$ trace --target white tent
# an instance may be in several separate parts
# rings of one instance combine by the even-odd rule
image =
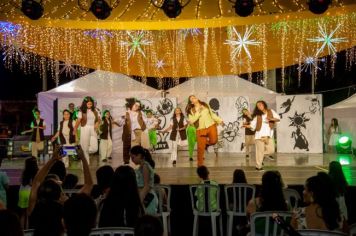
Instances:
[[[176,97],[178,98],[178,102],[181,106],[185,105],[189,96],[193,94],[200,99],[204,100],[208,97],[216,97],[239,96],[249,96],[250,102],[254,103],[259,100],[265,100],[270,106],[274,108],[276,101],[275,99],[277,94],[273,91],[257,85],[234,75],[226,75],[224,76],[208,76],[191,78],[190,80],[175,87],[169,90],[169,96]]]
[[[339,123],[340,128],[342,132],[342,133],[347,134],[351,136],[353,141],[353,147],[356,147],[356,94],[355,94],[350,97],[340,102],[324,108],[324,124],[325,130],[326,132],[328,128],[330,125],[332,117],[333,118],[337,118]]]
[[[50,134],[53,129],[53,105],[55,100],[67,98],[72,99],[74,98],[81,99],[87,96],[92,96],[97,99],[106,100],[106,104],[112,104],[121,98],[122,99],[130,97],[146,98],[151,97],[160,97],[160,92],[157,90],[139,82],[127,76],[122,74],[98,70],[94,72],[46,92],[42,92],[38,94],[38,105],[42,115],[45,119],[47,124],[46,134]],[[119,105],[124,106],[124,103]]]

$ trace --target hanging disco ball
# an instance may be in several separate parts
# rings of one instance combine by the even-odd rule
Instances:
[[[235,9],[235,13],[240,16],[242,17],[246,17],[252,14],[254,9],[254,1],[252,0],[236,0],[234,7]]]
[[[109,17],[111,13],[112,8],[109,5],[105,0],[94,0],[91,5],[90,10],[93,13],[97,19],[103,20]]]
[[[42,3],[42,0],[39,2],[32,0],[22,0],[21,11],[29,18],[33,20],[37,20],[42,17],[44,10]]]
[[[328,8],[331,3],[331,0],[308,0],[307,3],[309,5],[309,9],[312,13],[317,14],[321,14],[325,12]]]

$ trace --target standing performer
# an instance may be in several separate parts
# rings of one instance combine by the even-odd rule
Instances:
[[[46,124],[44,120],[40,116],[40,111],[36,108],[34,108],[32,112],[33,112],[34,119],[31,123],[31,129],[29,130],[23,131],[21,134],[23,135],[27,133],[32,133],[31,140],[31,144],[32,156],[38,158],[38,151],[42,151],[44,148],[44,131],[46,128]]]
[[[126,99],[127,103],[126,106],[128,110],[123,118],[122,122],[119,124],[123,123],[123,131],[122,135],[123,145],[123,158],[124,164],[129,164],[130,158],[130,148],[141,144],[141,139],[142,133],[146,128],[146,118],[143,114],[140,109],[140,102],[134,98],[130,98]]]
[[[102,122],[100,126],[100,144],[99,148],[100,158],[102,162],[107,162],[107,159],[112,159],[111,155],[112,151],[112,125],[114,124],[118,126],[121,126],[116,122],[114,121],[111,115],[109,110],[104,110],[102,118]]]
[[[190,124],[194,124],[197,128],[197,134],[198,152],[197,156],[198,166],[202,166],[204,161],[204,152],[208,146],[216,144],[218,140],[217,133],[217,124],[224,125],[222,119],[215,114],[211,109],[208,104],[199,100],[192,94],[188,99],[188,103],[186,108],[186,112],[188,115],[188,120]]]
[[[341,133],[341,132],[340,128],[338,124],[338,120],[336,118],[332,118],[331,123],[329,127],[327,132],[328,138],[328,152],[331,153],[335,153],[336,151],[336,146]]]
[[[245,128],[245,141],[244,145],[246,152],[246,158],[249,158],[251,154],[252,147],[255,143],[255,132],[248,128]],[[252,115],[248,109],[245,108],[242,110],[243,114],[243,125],[250,125],[251,121],[253,120]],[[242,148],[243,150],[243,145]]]
[[[273,109],[268,109],[267,105],[265,101],[257,101],[255,109],[253,115],[253,119],[249,125],[243,125],[243,127],[248,128],[255,131],[255,142],[256,170],[263,170],[262,166],[263,164],[264,155],[269,155],[275,153],[275,146],[273,136],[273,130],[276,122],[280,122],[280,117]]]
[[[89,163],[89,146],[91,150],[97,150],[98,148],[97,137],[97,133],[99,128],[100,122],[100,115],[95,107],[93,98],[87,95],[84,99],[80,108],[74,130],[72,135],[75,135],[77,131],[79,124],[81,125],[80,132],[80,144],[88,163]],[[90,142],[92,135],[96,141]]]
[[[75,123],[76,122],[71,119],[71,114],[69,110],[65,109],[62,113],[63,115],[63,119],[60,123],[58,130],[55,135],[51,138],[51,142],[54,142],[59,136],[59,143],[62,145],[67,145],[74,146],[76,142],[76,138],[73,134]],[[67,156],[62,158],[63,162],[67,168],[69,164],[68,158]]]
[[[157,118],[153,116],[153,114],[152,110],[149,110],[145,112],[147,117],[146,120],[148,132],[148,136],[149,144],[151,151],[154,151],[155,147],[157,144],[157,129],[159,122]]]
[[[171,117],[171,122],[169,127],[164,130],[159,132],[165,133],[170,131],[171,129],[172,131],[170,137],[171,142],[172,140],[172,147],[171,160],[173,165],[176,165],[176,162],[178,154],[178,145],[181,146],[186,146],[187,144],[187,136],[186,131],[187,123],[183,114],[181,108],[176,108],[172,118]]]

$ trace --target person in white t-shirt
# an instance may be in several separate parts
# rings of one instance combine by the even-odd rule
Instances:
[[[87,95],[84,99],[80,108],[74,130],[73,135],[76,133],[79,125],[81,126],[80,131],[80,144],[83,150],[85,157],[89,164],[89,149],[91,152],[95,152],[98,150],[98,146],[97,135],[100,123],[100,114],[95,107],[93,98]]]
[[[265,101],[257,101],[253,116],[254,117],[250,124],[242,125],[246,128],[249,128],[255,132],[256,166],[256,170],[263,170],[262,166],[264,157],[264,155],[269,155],[275,152],[275,146],[273,136],[274,129],[275,123],[280,121],[280,117],[273,109],[268,109],[267,105]]]
[[[42,151],[44,148],[44,142],[45,138],[44,135],[44,131],[46,128],[46,124],[44,120],[40,116],[40,111],[36,108],[32,110],[34,118],[34,119],[31,123],[31,129],[26,131],[23,131],[21,134],[23,135],[28,133],[32,133],[31,140],[31,144],[32,156],[36,157],[37,159],[38,155],[38,151]]]
[[[51,138],[51,142],[54,142],[57,138],[58,140],[60,145],[73,146],[75,145],[76,141],[76,137],[73,133],[75,125],[75,120],[74,122],[71,118],[71,114],[69,110],[66,109],[62,112],[63,118],[58,127],[58,129],[55,135]],[[64,162],[66,167],[68,167],[69,161],[67,156],[62,158],[63,162]]]

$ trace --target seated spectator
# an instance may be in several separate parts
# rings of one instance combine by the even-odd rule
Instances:
[[[8,210],[0,210],[0,235],[3,236],[24,236],[23,229],[21,226],[20,221],[17,215]]]
[[[140,197],[142,204],[144,205],[146,214],[150,214],[153,215],[157,213],[158,199],[155,192],[153,188],[154,186],[154,162],[151,155],[147,149],[145,149],[141,146],[133,146],[130,151],[131,161],[140,167],[136,169],[137,185],[139,189]]]
[[[233,182],[232,182],[233,184],[240,183],[247,183],[247,178],[246,180],[245,172],[241,169],[235,169],[234,173],[233,174]]]
[[[163,210],[164,212],[167,208],[168,197],[166,192],[165,189],[161,188],[158,190],[161,192],[157,192],[157,195],[160,195],[162,198]],[[154,176],[154,184],[157,185],[161,184],[161,180],[159,175],[155,173]]]
[[[48,173],[49,174],[54,174],[58,176],[61,182],[63,182],[66,175],[66,171],[65,164],[61,161],[56,161],[51,167]],[[61,157],[60,159],[62,159]]]
[[[101,199],[105,198],[110,189],[110,187],[113,177],[114,173],[114,169],[109,165],[104,165],[97,169],[96,173],[97,185],[93,188],[92,195],[93,199]]]
[[[134,235],[137,236],[163,236],[163,227],[160,220],[156,217],[148,215],[145,215],[139,219],[135,228]]]
[[[342,170],[342,167],[340,163],[336,161],[332,161],[329,165],[329,175],[333,181],[335,185],[336,189],[336,193],[337,201],[339,205],[341,214],[344,221],[348,221],[348,214],[347,207],[345,201],[345,197],[348,185],[346,179]]]
[[[25,165],[24,169],[22,173],[20,189],[19,188],[18,206],[20,210],[19,212],[20,220],[22,226],[25,230],[27,227],[27,209],[29,205],[29,199],[33,180],[38,171],[37,159],[34,157],[30,157],[25,160]]]
[[[287,204],[283,194],[283,182],[280,173],[277,171],[268,171],[263,174],[262,179],[262,184],[261,191],[258,197],[249,201],[247,208],[247,214],[249,218],[253,212],[276,211],[287,211]]]
[[[9,179],[6,173],[0,170],[0,203],[1,201],[6,208],[7,205],[7,192],[9,181]],[[0,162],[0,166],[1,168],[1,164]]]
[[[203,165],[197,168],[197,173],[199,177],[201,180],[200,184],[209,184],[218,186],[218,183],[214,181],[209,179],[209,172],[207,167]],[[209,200],[205,198],[204,192],[203,188],[199,187],[196,190],[195,195],[197,198],[196,206],[199,211],[203,211],[204,210],[205,200]],[[210,203],[209,203],[211,211],[217,210],[217,190],[216,188],[213,188],[209,189]]]
[[[82,193],[83,194],[77,194],[68,199],[64,204],[63,217],[67,236],[89,236],[91,229],[95,227],[96,217],[97,211],[96,206],[94,201],[91,197],[87,195]]]
[[[78,176],[73,174],[67,174],[64,179],[62,186],[63,189],[75,189],[78,183]]]
[[[99,218],[99,227],[134,227],[140,217],[144,214],[144,210],[141,202],[137,186],[136,176],[135,172],[132,167],[128,166],[119,166],[115,171],[112,182],[110,186],[110,190],[107,195],[103,203],[101,211]]]
[[[335,192],[332,186],[330,186],[330,181],[326,181],[325,176],[318,175],[308,178],[306,181],[303,193],[303,197],[304,201],[307,206],[302,208],[298,208],[293,215],[291,225],[296,229],[306,229],[329,230],[336,230],[340,228],[340,222],[341,220],[339,207],[335,196]]]

